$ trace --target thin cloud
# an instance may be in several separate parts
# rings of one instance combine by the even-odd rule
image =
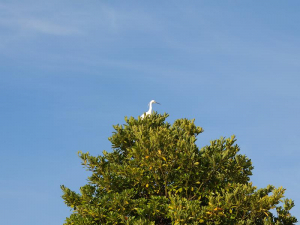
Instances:
[[[60,36],[72,35],[81,33],[78,29],[67,26],[60,25],[52,22],[35,18],[22,18],[20,17],[16,19],[0,19],[0,28],[6,28],[6,29],[11,31],[8,35],[12,33],[19,33],[20,36],[24,36],[22,35],[27,34],[33,35],[34,33],[37,34],[46,34]]]
[[[20,7],[16,5],[0,4],[0,29],[6,30],[4,34],[9,35],[13,35],[19,34],[21,37],[25,34],[31,34],[29,35],[38,34],[44,34],[60,36],[72,35],[82,33],[79,29],[75,27],[71,24],[67,24],[66,21],[59,20],[55,17],[51,18],[46,18],[43,16],[34,15],[38,12],[28,8]]]
[[[24,18],[20,20],[18,20],[18,23],[22,29],[25,29],[41,33],[46,34],[62,36],[69,35],[80,34],[81,32],[75,28],[64,26],[47,21],[44,21],[39,19],[33,18],[35,19],[28,19],[24,20]]]

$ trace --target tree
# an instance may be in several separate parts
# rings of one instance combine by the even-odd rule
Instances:
[[[284,199],[285,188],[270,186],[258,190],[250,181],[253,167],[250,159],[243,155],[239,154],[239,149],[234,136],[211,141],[210,145],[199,149],[196,144],[196,137],[203,132],[202,128],[195,125],[194,120],[182,119],[176,120],[173,125],[165,121],[169,114],[160,115],[156,113],[143,119],[125,118],[126,124],[114,126],[115,131],[109,139],[112,144],[113,151],[109,153],[104,150],[102,156],[92,156],[88,153],[79,152],[82,163],[92,174],[88,179],[89,183],[80,188],[79,194],[62,185],[64,202],[74,211],[64,224],[73,224],[78,225],[89,224],[267,224],[293,224],[297,222],[296,218],[290,215],[289,210],[295,205],[292,200]]]

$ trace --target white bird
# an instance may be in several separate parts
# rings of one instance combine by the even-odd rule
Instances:
[[[147,117],[147,115],[151,115],[152,113],[152,104],[156,103],[157,104],[161,104],[155,101],[156,100],[151,100],[149,104],[149,110],[145,113],[141,115],[142,120],[146,114]]]

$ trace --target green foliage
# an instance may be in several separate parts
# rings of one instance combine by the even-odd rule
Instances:
[[[116,224],[264,224],[293,224],[297,222],[296,218],[290,215],[289,211],[294,205],[293,200],[283,199],[285,189],[271,186],[259,190],[249,182],[253,167],[250,160],[244,155],[237,154],[240,149],[235,143],[235,137],[211,141],[210,145],[204,147],[200,150],[195,143],[197,135],[203,132],[202,128],[195,125],[194,120],[180,119],[176,120],[173,125],[166,122],[167,114],[161,115],[155,113],[145,119],[125,118],[126,124],[114,126],[115,131],[109,139],[112,144],[113,151],[111,153],[103,152],[103,156],[92,156],[88,153],[79,152],[82,163],[92,174],[89,178],[88,184],[80,188],[80,195],[61,185],[65,202],[74,212],[66,220],[65,225]],[[273,210],[277,210],[277,215],[272,214]],[[284,206],[279,206],[279,202],[284,202]]]

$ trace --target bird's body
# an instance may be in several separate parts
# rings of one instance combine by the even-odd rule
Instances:
[[[145,116],[145,115],[148,116],[146,115],[151,115],[152,113],[152,104],[156,103],[157,104],[161,104],[155,101],[156,100],[151,100],[149,104],[149,110],[145,113],[141,115],[142,120]]]

